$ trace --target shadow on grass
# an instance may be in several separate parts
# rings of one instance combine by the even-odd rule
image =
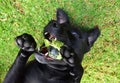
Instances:
[[[99,29],[99,25],[97,25],[97,24],[93,26],[94,27],[88,26],[91,24],[92,24],[92,22],[90,23],[89,19],[89,17],[87,21],[84,21],[84,17],[77,17],[79,18],[78,22],[79,21],[78,23],[76,20],[77,19],[71,16],[69,16],[71,13],[71,12],[65,10],[67,9],[62,8],[64,10],[69,17],[69,20],[72,27],[78,28],[82,31],[86,31],[85,32],[90,30],[96,27],[96,25]],[[89,25],[87,25],[88,22],[89,24]],[[81,19],[83,20],[80,20]]]

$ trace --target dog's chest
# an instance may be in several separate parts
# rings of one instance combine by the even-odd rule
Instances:
[[[72,78],[71,76],[70,76],[68,71],[61,71],[55,70],[51,68],[44,64],[45,65],[41,64],[37,63],[38,64],[34,63],[34,65],[32,62],[32,66],[31,64],[27,69],[27,71],[25,75],[25,82],[23,83],[71,83],[68,81],[72,81],[71,77]]]
[[[48,70],[46,71],[43,72],[43,70],[41,74],[40,72],[42,71],[37,72],[39,73],[35,72],[37,73],[36,75],[33,71],[33,75],[30,76],[29,74],[26,78],[25,76],[25,83],[74,83],[72,81],[74,80],[72,78],[69,74],[69,76],[64,73],[62,73],[62,75],[56,72],[57,73],[53,72],[52,72]],[[49,72],[50,72],[50,73],[49,74]]]

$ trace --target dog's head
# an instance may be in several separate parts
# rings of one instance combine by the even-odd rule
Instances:
[[[87,32],[84,32],[76,28],[73,28],[70,24],[68,17],[68,15],[61,9],[57,9],[56,18],[58,19],[54,20],[51,20],[48,24],[44,29],[43,36],[44,34],[45,39],[46,39],[51,42],[51,41],[56,40],[58,40],[62,42],[66,45],[69,46],[74,49],[75,53],[77,54],[81,61],[80,61],[81,63],[84,54],[90,50],[90,49],[93,45],[96,40],[100,34],[100,32],[98,28],[99,27],[96,27],[91,30]],[[37,54],[36,58],[39,62],[43,63],[52,64],[66,64],[61,60],[62,61],[56,60],[49,60],[42,56],[37,56],[40,54]]]
[[[68,30],[70,26],[69,24],[69,20],[67,15],[63,10],[59,9],[58,8],[56,16],[57,20],[51,20],[45,28],[44,31],[43,36],[44,34],[44,37],[50,41],[53,39],[56,39],[65,43],[66,42],[67,42],[69,38],[68,37],[67,29]]]

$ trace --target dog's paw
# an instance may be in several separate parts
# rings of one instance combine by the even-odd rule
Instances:
[[[15,38],[16,43],[20,48],[21,49],[28,52],[34,52],[36,47],[36,43],[34,39],[30,34],[25,33]]]
[[[68,65],[73,67],[74,65],[75,67],[75,57],[76,55],[73,49],[67,46],[62,46],[60,52],[63,58],[63,59]]]

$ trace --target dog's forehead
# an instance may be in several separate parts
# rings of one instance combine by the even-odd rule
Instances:
[[[58,24],[56,20],[50,20],[52,21],[48,21],[50,22],[46,25],[44,29],[50,29],[57,25]]]
[[[68,27],[62,25],[57,22],[58,21],[52,20],[54,21],[50,21],[46,27],[45,25],[44,32],[44,33],[49,32],[51,34],[57,35],[64,34],[64,31],[65,33]]]

